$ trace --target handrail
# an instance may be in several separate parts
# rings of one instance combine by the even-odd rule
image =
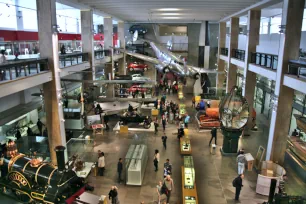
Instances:
[[[231,57],[235,58],[239,60],[244,61],[245,59],[245,50],[236,49],[232,49]]]
[[[83,63],[84,62],[88,62],[88,53],[80,52],[76,52],[78,53],[65,54],[61,54],[59,55],[60,67],[62,68],[67,66],[71,66],[77,64]]]
[[[306,78],[306,63],[305,61],[297,60],[289,60],[288,67],[288,74],[292,75],[296,75],[298,77]]]
[[[221,55],[229,56],[228,55],[228,48],[221,48],[220,51]]]
[[[251,63],[268,68],[273,69],[271,70],[275,70],[277,69],[278,59],[278,55],[269,54],[265,53],[253,52],[251,54]]]
[[[111,54],[110,50],[95,50],[94,53],[95,59],[102,59],[107,56],[110,56]]]
[[[30,75],[37,74],[43,71],[47,71],[49,70],[48,65],[48,59],[46,58],[40,58],[36,59],[18,60],[13,60],[7,61],[7,62],[0,65],[0,81],[11,80],[21,77],[25,77]]]

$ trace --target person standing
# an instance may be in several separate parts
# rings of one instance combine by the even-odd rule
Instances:
[[[119,202],[118,196],[118,192],[117,189],[119,189],[115,186],[112,186],[110,191],[108,195],[109,195],[109,200],[111,200],[111,204],[118,204]]]
[[[163,146],[166,151],[167,146],[166,142],[167,144],[167,137],[165,134],[164,137],[163,135],[161,139],[162,139]]]
[[[154,158],[153,163],[154,161],[155,172],[158,171],[158,165],[160,157],[159,150],[156,149],[155,152]]]
[[[170,175],[167,175],[165,179],[164,178],[164,183],[167,189],[166,188],[167,203],[169,203],[172,191],[173,193],[174,191],[174,185],[173,180]]]
[[[195,96],[193,96],[192,101],[192,108],[195,108]]]
[[[39,118],[37,122],[38,123],[36,123],[39,130],[40,135],[42,136],[43,132],[42,129],[44,125],[40,120]]]
[[[186,129],[188,129],[189,119],[190,121],[190,117],[187,113],[184,121],[184,122]]]
[[[5,56],[5,50],[1,50],[0,63],[0,64],[4,64],[8,61],[7,60]],[[2,81],[6,80],[6,71],[5,69],[1,69],[0,72],[0,81]]]
[[[216,127],[213,127],[211,131],[211,138],[209,143],[209,147],[210,146],[213,139],[214,137],[216,146],[217,144],[217,131]]]
[[[235,200],[238,201],[239,199],[240,194],[241,190],[241,189],[243,186],[242,181],[244,177],[244,176],[245,175],[241,174],[236,178],[234,179],[233,184],[236,189],[235,196]]]
[[[162,115],[162,119],[163,131],[165,132],[166,125],[167,119],[165,115],[164,114]]]
[[[119,183],[124,180],[121,179],[122,170],[123,170],[122,158],[119,158],[118,164],[117,165],[118,179],[118,183]]]
[[[105,165],[105,161],[104,152],[101,152],[99,155],[98,164],[99,172],[99,176],[103,176],[104,175]]]
[[[240,175],[244,173],[244,171],[246,160],[244,153],[241,153],[237,156],[236,161],[238,165],[238,174]]]

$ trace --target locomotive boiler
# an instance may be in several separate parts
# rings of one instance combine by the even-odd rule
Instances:
[[[19,154],[9,159],[4,159],[1,167],[3,172],[6,172],[6,176],[2,177],[0,181],[0,186],[1,192],[7,195],[12,195],[21,202],[28,203],[37,203],[60,204],[64,203],[73,196],[77,197],[84,188],[85,185],[83,179],[78,177],[75,172],[66,168],[65,167],[64,153],[65,147],[61,146],[57,146],[55,149],[58,163],[58,168],[49,163],[40,162],[36,159],[28,158],[23,154]]]

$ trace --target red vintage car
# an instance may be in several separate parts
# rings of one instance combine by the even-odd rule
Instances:
[[[128,92],[132,93],[133,92],[139,91],[139,93],[144,92],[146,92],[147,88],[145,87],[143,87],[139,85],[132,85],[129,89],[128,87]]]
[[[128,68],[129,71],[143,71],[143,72],[148,70],[148,65],[139,63],[140,62],[132,62],[134,63],[130,63],[127,68]]]

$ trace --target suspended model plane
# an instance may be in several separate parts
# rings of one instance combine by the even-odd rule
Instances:
[[[170,71],[179,76],[182,76],[191,77],[194,79],[199,79],[202,73],[206,73],[225,74],[222,72],[217,72],[219,71],[213,69],[201,68],[189,65],[186,64],[185,60],[184,60],[178,55],[170,51],[165,47],[164,46],[149,40],[141,40],[143,41],[150,44],[150,46],[153,50],[154,51],[157,58],[147,56],[142,54],[136,53],[122,49],[119,49],[120,51],[125,53],[129,55],[145,61],[155,64],[155,67],[161,72],[165,73]],[[136,41],[138,37],[138,34],[136,30],[133,37],[133,41]]]

